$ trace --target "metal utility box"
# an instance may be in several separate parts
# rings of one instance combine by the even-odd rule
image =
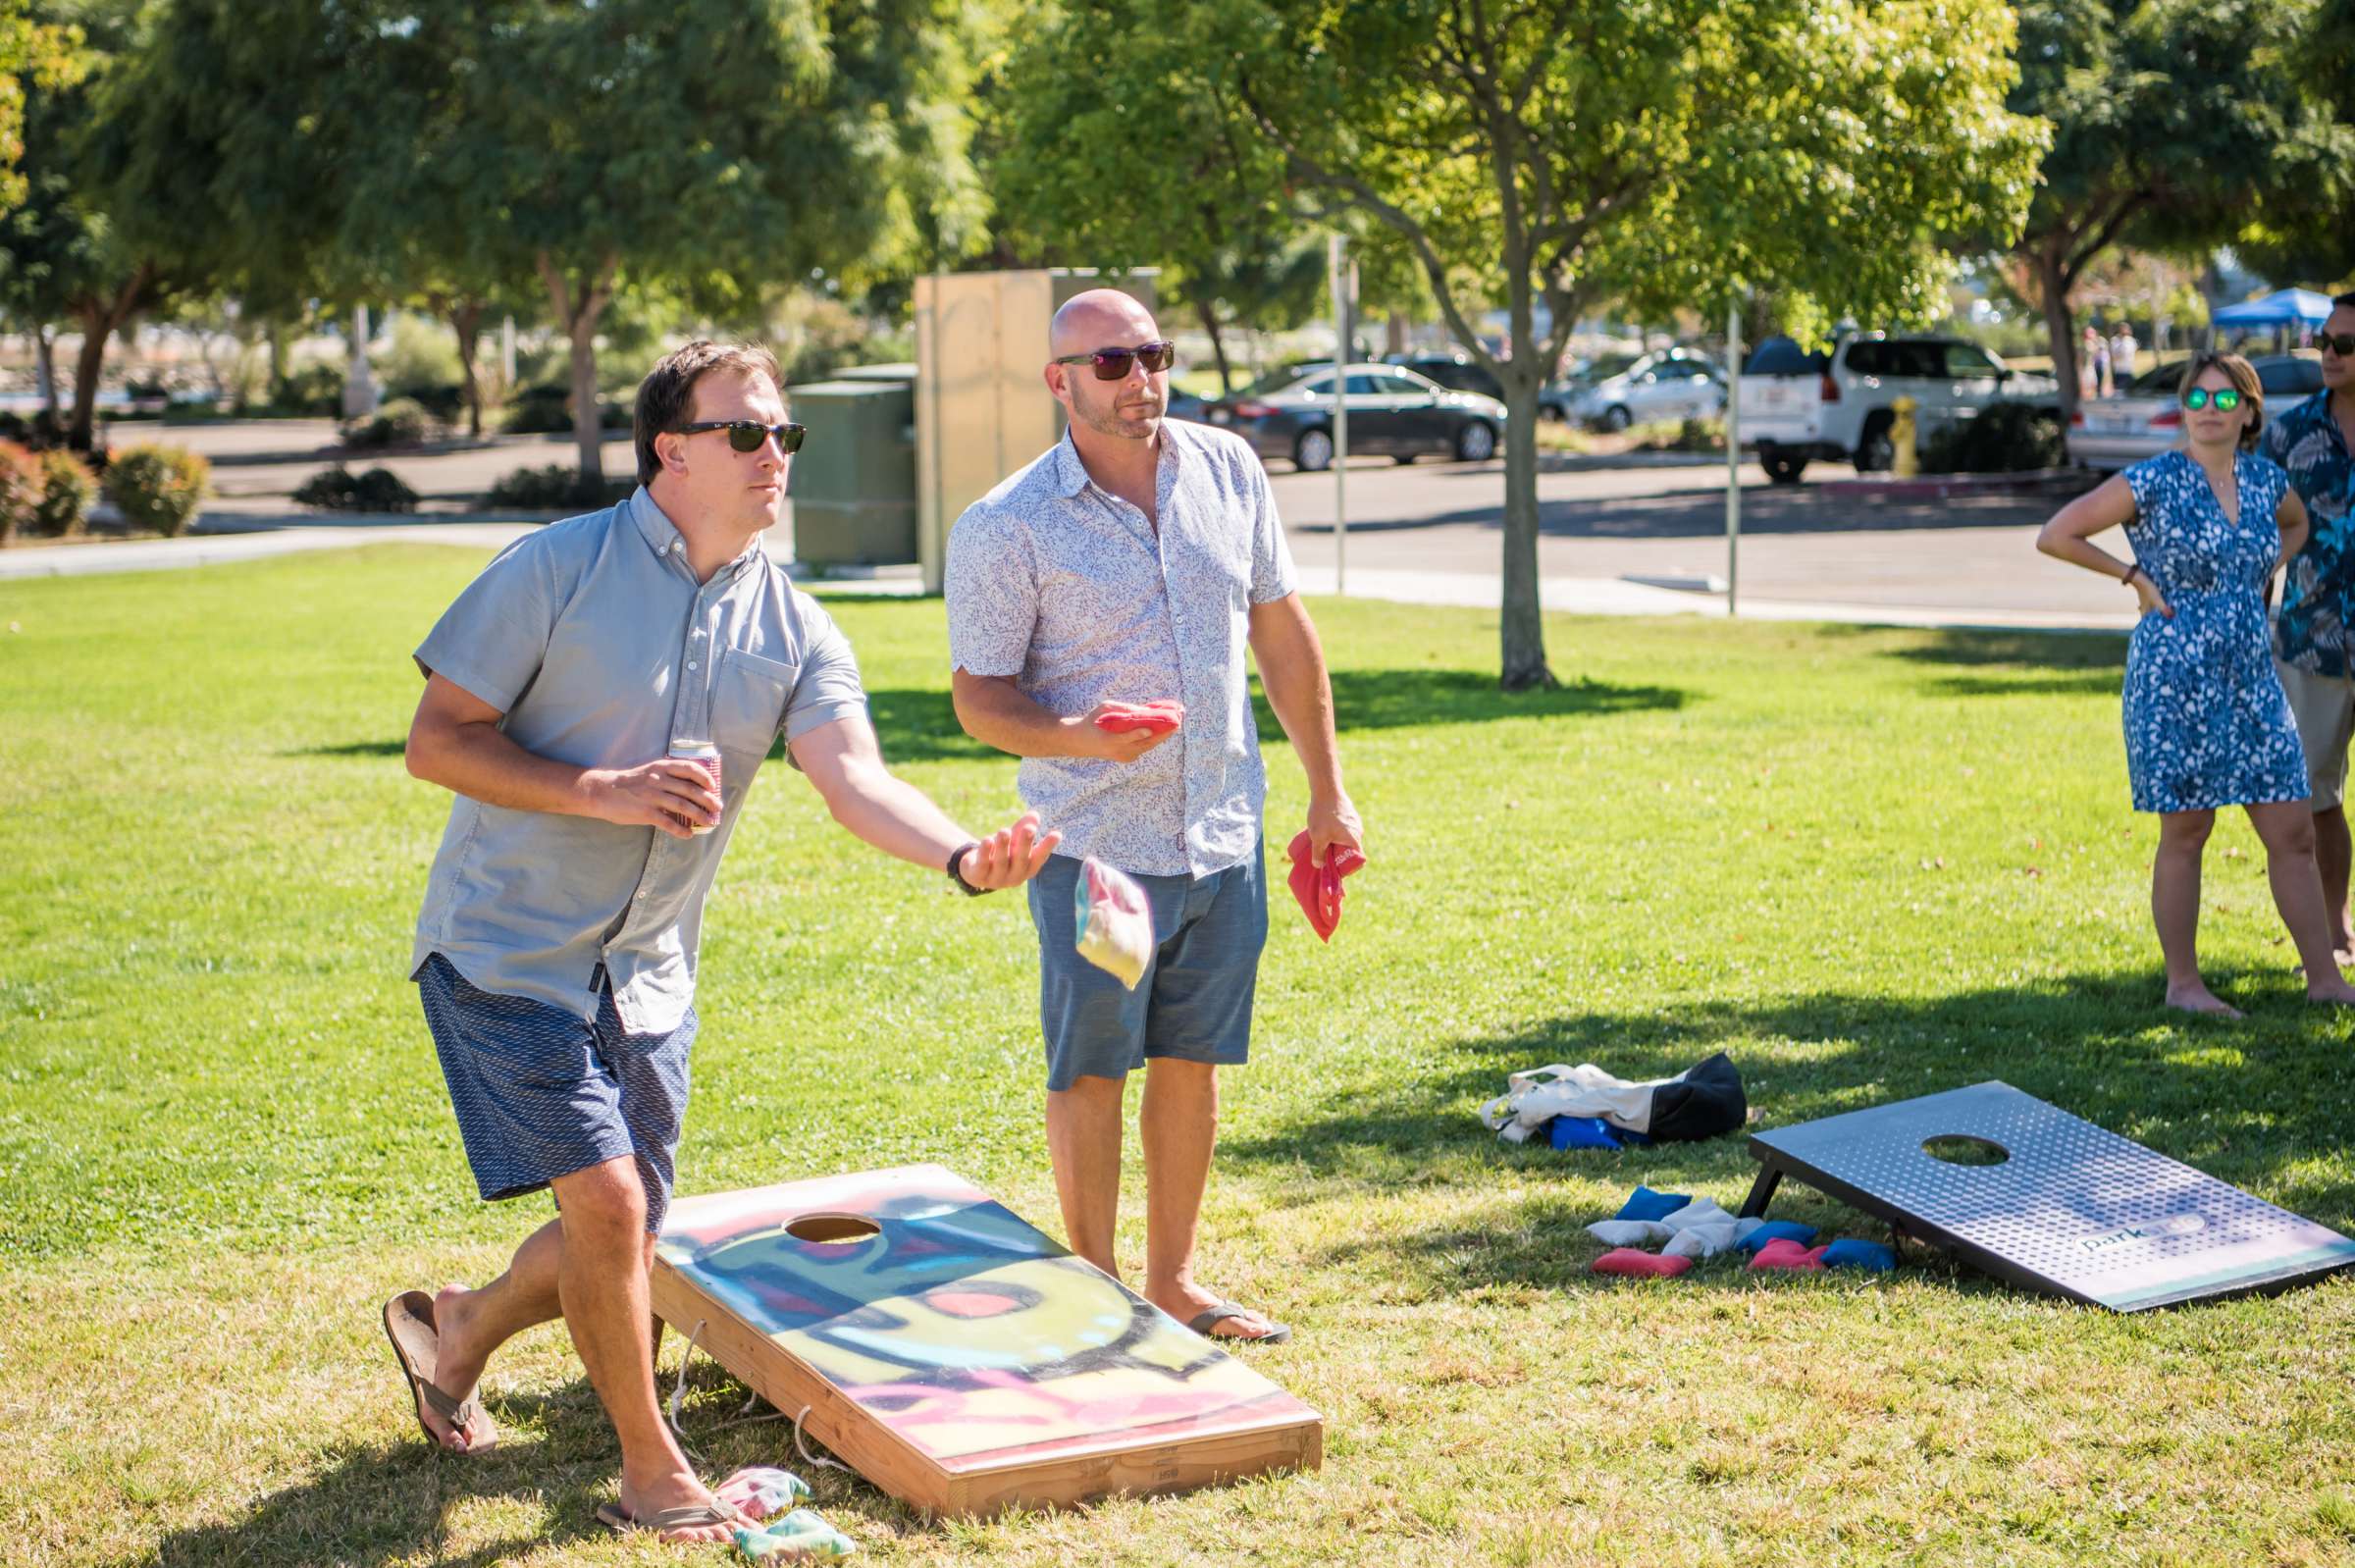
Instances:
[[[895,379],[842,379],[793,387],[787,391],[792,420],[809,428],[805,445],[793,461],[792,484],[795,559],[814,566],[903,564],[918,560],[914,385],[909,380]]]
[[[926,275],[916,280],[916,332],[920,375],[916,385],[918,551],[926,593],[942,592],[947,531],[968,505],[1057,442],[1063,431],[1062,409],[1043,384],[1050,325],[1056,310],[1076,294],[1098,287],[1116,287],[1155,309],[1157,269],[1100,275],[1090,270],[1050,270]]]

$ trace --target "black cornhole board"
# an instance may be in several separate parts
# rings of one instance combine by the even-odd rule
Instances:
[[[2229,1294],[2277,1291],[2355,1264],[2355,1241],[2002,1083],[1990,1082],[1752,1135],[1749,1146],[1761,1168],[1741,1214],[1760,1216],[1785,1175],[1884,1220],[1909,1235],[1944,1247],[1982,1271],[2015,1285],[2126,1312]],[[1954,1164],[1925,1152],[1924,1141],[1941,1138],[1979,1140],[1999,1146],[2009,1158],[1985,1165]]]

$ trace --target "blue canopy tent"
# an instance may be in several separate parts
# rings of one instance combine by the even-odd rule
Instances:
[[[2329,296],[2302,288],[2284,288],[2251,301],[2215,310],[2211,317],[2212,325],[2222,328],[2281,327],[2302,325],[2320,326],[2332,310]]]

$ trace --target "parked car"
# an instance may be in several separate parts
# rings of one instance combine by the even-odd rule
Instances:
[[[1830,353],[1804,350],[1789,338],[1769,338],[1751,355],[1737,381],[1741,443],[1755,449],[1769,479],[1777,483],[1797,483],[1809,459],[1851,460],[1860,472],[1886,471],[1894,462],[1894,402],[1902,395],[1914,399],[1918,442],[1972,417],[1996,400],[2022,402],[2059,413],[2059,388],[2054,378],[2012,370],[1992,353],[1964,340],[1936,337],[1889,337],[1876,334],[1844,338]]]
[[[1504,391],[1494,375],[1468,355],[1459,351],[1444,355],[1396,356],[1387,362],[1422,376],[1448,390],[1474,392],[1499,401],[1503,400]]]
[[[2067,444],[2072,462],[2101,471],[2115,471],[2177,445],[2182,436],[2182,412],[2176,396],[2187,359],[2161,365],[2132,380],[2118,395],[2083,400],[2071,418]],[[2319,357],[2281,354],[2252,358],[2269,410],[2276,412],[2314,393],[2323,387]]]
[[[1616,432],[1637,422],[1712,416],[1722,411],[1725,395],[1722,371],[1712,361],[1680,348],[1644,355],[1614,374],[1569,383],[1560,403],[1563,418]]]
[[[1426,454],[1440,454],[1471,463],[1494,456],[1505,425],[1505,406],[1496,399],[1443,387],[1401,367],[1376,363],[1348,364],[1342,394],[1348,414],[1348,441],[1352,454],[1383,454],[1407,464]],[[1281,372],[1208,407],[1208,422],[1245,437],[1262,458],[1289,458],[1304,472],[1328,469],[1334,457],[1332,366],[1315,366],[1285,381]]]

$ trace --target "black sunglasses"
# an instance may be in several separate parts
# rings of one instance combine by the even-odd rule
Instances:
[[[748,454],[759,450],[771,436],[775,438],[781,451],[788,456],[799,451],[807,435],[806,426],[789,422],[770,426],[756,420],[699,422],[677,427],[673,433],[687,435],[714,431],[727,431],[730,446],[734,451]]]
[[[1063,365],[1091,364],[1096,378],[1103,381],[1120,381],[1127,376],[1132,360],[1140,364],[1148,374],[1156,374],[1167,370],[1174,361],[1176,344],[1168,340],[1156,340],[1130,347],[1111,347],[1053,359],[1051,363]]]
[[[2314,335],[2314,343],[2320,348],[2326,348],[2343,357],[2355,356],[2355,335],[2321,333]]]

